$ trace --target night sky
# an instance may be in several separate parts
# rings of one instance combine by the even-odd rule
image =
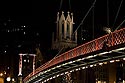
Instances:
[[[62,0],[62,4],[60,4],[61,0],[15,0],[2,0],[4,1],[0,1],[0,65],[7,63],[6,58],[10,58],[12,56],[16,57],[21,52],[27,52],[31,53],[34,52],[35,47],[40,46],[41,51],[42,53],[47,52],[47,51],[51,46],[51,38],[52,32],[54,32],[56,28],[56,15],[58,11],[65,11],[65,14],[68,10],[72,12],[73,12],[75,25],[74,26],[75,30],[80,25],[80,29],[84,30],[82,31],[86,31],[85,33],[88,38],[88,40],[92,40],[92,36],[96,37],[95,38],[99,37],[103,35],[102,32],[103,27],[111,27],[112,30],[116,30],[115,29],[125,18],[125,14],[124,10],[125,6],[125,1],[123,0],[108,0],[109,2],[108,9],[109,11],[107,13],[107,0],[96,0],[94,11],[92,10],[94,9],[90,10],[90,11],[81,25],[80,24],[83,18],[84,18],[90,8],[95,0]],[[114,22],[117,14],[118,13],[117,17],[116,22]],[[125,22],[121,27],[121,28],[125,26]],[[120,7],[119,14],[118,12],[119,6]],[[123,1],[121,5],[121,8],[120,5],[121,1]],[[94,17],[94,21],[93,23],[93,19]],[[94,32],[94,36],[93,34],[92,32]],[[16,59],[18,58],[13,58]]]

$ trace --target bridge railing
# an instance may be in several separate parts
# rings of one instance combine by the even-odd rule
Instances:
[[[40,67],[36,69],[34,74],[32,73],[31,73],[23,80],[25,81],[32,77],[34,75],[40,73],[38,72],[44,71],[44,70],[53,66],[67,60],[74,58],[78,56],[83,56],[88,53],[95,52],[93,51],[101,50],[103,48],[104,44],[105,41],[107,43],[109,47],[124,43],[125,43],[125,28],[118,30],[111,33],[103,36],[101,37],[86,43],[74,48],[74,49],[68,51],[54,58],[41,66]]]

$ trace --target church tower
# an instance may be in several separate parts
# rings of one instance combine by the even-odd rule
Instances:
[[[53,33],[52,40],[52,49],[60,50],[63,49],[72,48],[76,46],[77,46],[77,32],[74,34],[73,35],[74,29],[73,25],[75,24],[73,20],[73,13],[69,12],[70,11],[65,12],[61,11],[62,12],[57,12],[56,28],[56,33]]]

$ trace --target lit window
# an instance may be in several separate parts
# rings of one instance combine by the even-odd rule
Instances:
[[[23,61],[26,62],[26,59]]]

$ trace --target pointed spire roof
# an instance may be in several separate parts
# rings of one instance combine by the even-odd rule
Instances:
[[[61,18],[60,16],[60,21],[65,20],[64,12],[62,10]]]
[[[60,21],[59,20],[59,12],[57,12],[57,21],[56,22]]]
[[[71,22],[71,20],[72,20],[70,16],[70,12],[68,10],[67,14],[68,13],[66,20]]]

